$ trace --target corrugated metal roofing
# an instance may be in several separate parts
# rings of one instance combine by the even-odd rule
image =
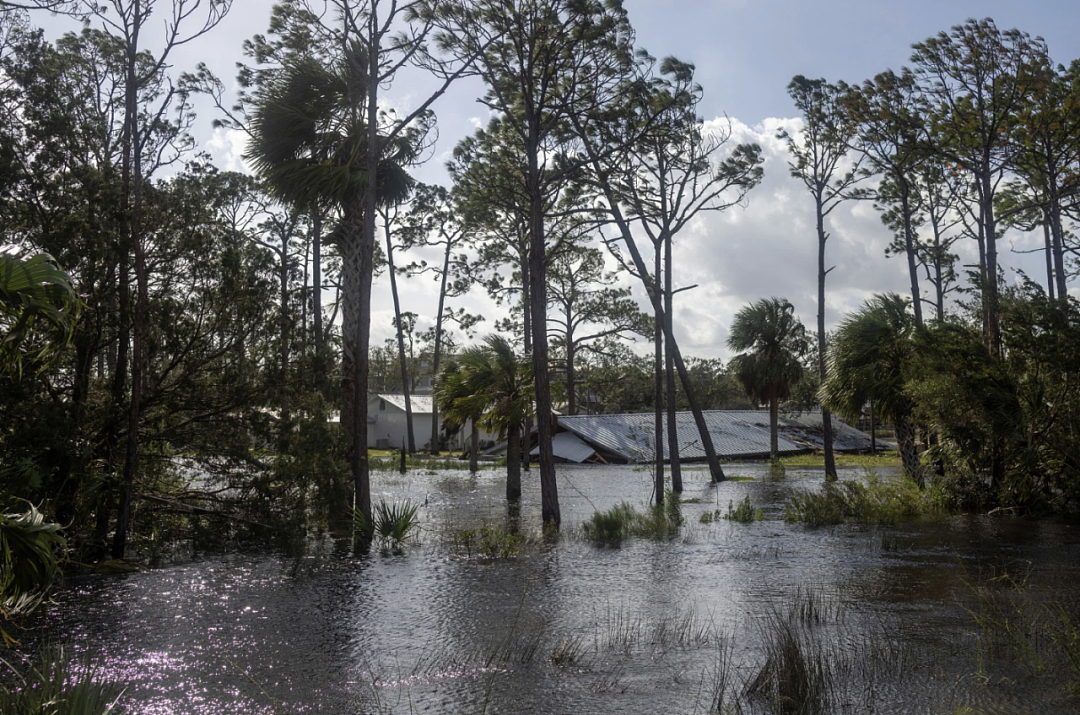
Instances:
[[[781,414],[778,420],[778,432],[789,440],[816,449],[823,449],[822,418],[820,410],[814,410],[810,412]],[[832,420],[834,448],[840,451],[857,451],[870,450],[871,440],[869,435],[845,423],[834,414]],[[769,427],[767,412],[758,410],[746,410],[742,411],[726,411],[730,414],[739,415],[741,419],[754,424],[765,430]]]
[[[622,415],[599,415],[560,417],[559,424],[591,443],[636,462],[652,461],[654,457],[653,414],[626,414]],[[769,436],[766,413],[764,430],[753,420],[747,420],[740,412],[718,411],[705,411],[704,417],[718,455],[728,458],[760,456],[769,454]],[[680,457],[687,460],[704,459],[705,454],[692,413],[682,412],[675,415]],[[805,451],[806,447],[780,436],[778,441],[779,453],[794,453]],[[666,450],[666,419],[662,435]]]
[[[558,424],[592,444],[636,463],[654,460],[653,414],[638,414],[561,416]],[[745,458],[767,456],[769,452],[769,417],[766,411],[733,411],[707,411],[703,413],[717,453],[721,458]],[[778,451],[782,454],[791,454],[821,448],[821,416],[818,412],[783,416],[778,421]],[[706,457],[692,413],[682,411],[675,416],[680,458],[687,460],[700,460]],[[834,447],[842,451],[870,449],[870,437],[833,417]],[[666,453],[667,441],[666,416],[662,436]]]
[[[572,432],[558,432],[552,438],[552,448],[555,456],[575,463],[583,463],[595,454],[595,448],[584,442]],[[539,455],[539,445],[532,450],[531,454]]]

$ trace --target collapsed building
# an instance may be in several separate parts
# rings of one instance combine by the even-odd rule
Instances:
[[[555,428],[552,445],[556,461],[574,463],[615,464],[649,463],[655,461],[654,416],[651,412],[632,414],[552,416]],[[714,410],[703,413],[717,455],[722,459],[731,460],[768,458],[770,451],[769,415],[767,411],[747,410]],[[811,453],[823,449],[822,418],[820,411],[780,415],[778,423],[778,448],[781,455]],[[680,461],[689,463],[705,461],[705,453],[697,426],[690,412],[680,412],[675,415]],[[844,453],[871,451],[871,436],[841,421],[834,415],[832,419],[834,451]],[[490,448],[483,456],[496,459],[506,453],[506,442]],[[668,450],[666,416],[661,444],[665,457]],[[538,455],[535,432],[530,442],[532,455]],[[889,446],[879,443],[878,449]]]

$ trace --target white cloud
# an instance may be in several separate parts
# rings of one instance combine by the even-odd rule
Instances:
[[[216,166],[223,170],[252,173],[243,158],[247,148],[247,135],[241,130],[217,127],[211,136],[206,142],[205,147],[212,157]]]

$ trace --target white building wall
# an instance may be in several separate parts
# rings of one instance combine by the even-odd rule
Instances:
[[[369,402],[368,447],[374,449],[379,447],[379,440],[386,439],[389,449],[400,449],[403,443],[407,445],[407,421],[405,411],[389,403],[385,403],[385,409],[380,409],[380,398],[374,398]],[[427,451],[430,440],[432,425],[432,413],[413,413],[413,424],[414,438],[417,449]],[[460,451],[471,432],[471,423],[451,437],[450,449]],[[481,438],[485,439],[485,433],[481,433]]]

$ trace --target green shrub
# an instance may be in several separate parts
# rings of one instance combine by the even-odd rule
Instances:
[[[528,541],[522,533],[509,531],[505,526],[496,527],[486,526],[479,529],[479,551],[482,557],[493,559],[500,558],[510,558],[518,556]]]
[[[785,522],[801,522],[813,526],[853,523],[877,524],[895,523],[897,519],[935,512],[937,508],[909,476],[885,480],[869,469],[865,476],[865,482],[853,480],[824,483],[821,491],[794,490],[785,506]]]

